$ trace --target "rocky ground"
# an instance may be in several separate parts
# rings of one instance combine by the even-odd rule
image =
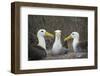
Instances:
[[[51,55],[50,51],[46,52],[48,53],[47,58],[46,56],[45,60],[49,60],[62,59],[74,59],[87,58],[88,56],[87,52],[85,52],[77,53],[78,54],[77,55],[81,55],[81,57],[77,57],[76,55],[77,54],[73,52],[74,51],[69,52],[66,54],[53,56]]]

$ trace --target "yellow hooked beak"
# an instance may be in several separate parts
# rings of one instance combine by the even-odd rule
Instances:
[[[53,38],[54,36],[54,35],[48,32],[45,32],[45,36],[47,36],[48,38],[48,36]]]
[[[71,39],[72,37],[70,34],[69,36],[64,38],[64,41]]]

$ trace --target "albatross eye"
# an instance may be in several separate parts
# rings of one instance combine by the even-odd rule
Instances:
[[[43,31],[42,31],[40,32],[45,32]]]

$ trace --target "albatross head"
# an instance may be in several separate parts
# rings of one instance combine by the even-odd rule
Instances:
[[[40,29],[37,34],[37,36],[42,36],[42,37],[46,36],[53,37],[53,34],[52,34],[48,32],[44,29]]]
[[[65,37],[64,41],[68,40],[72,38],[75,39],[79,39],[79,33],[77,32],[73,32],[67,37]]]
[[[61,30],[56,30],[55,32],[55,36],[58,38],[62,37],[61,36]]]
[[[53,37],[54,37],[54,35],[48,32],[44,29],[40,29],[37,34],[38,40],[38,45],[44,48],[45,49],[46,49],[46,45],[45,41],[44,36]]]

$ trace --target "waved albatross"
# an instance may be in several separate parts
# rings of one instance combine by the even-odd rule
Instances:
[[[47,56],[46,49],[46,45],[44,36],[54,37],[52,36],[54,35],[48,32],[47,33],[45,29],[41,29],[37,32],[38,44],[35,46],[31,46],[33,45],[29,46],[28,59],[31,60],[39,60],[43,59]]]
[[[53,44],[52,51],[52,55],[57,55],[66,54],[68,51],[68,49],[62,46],[61,39],[61,30],[55,30],[55,40]]]
[[[72,32],[69,36],[64,39],[64,41],[68,40],[72,38],[73,38],[72,46],[75,53],[76,53],[76,57],[81,57],[83,56],[79,53],[82,52],[87,51],[87,47],[88,47],[87,41],[79,41],[79,33],[77,32]]]

